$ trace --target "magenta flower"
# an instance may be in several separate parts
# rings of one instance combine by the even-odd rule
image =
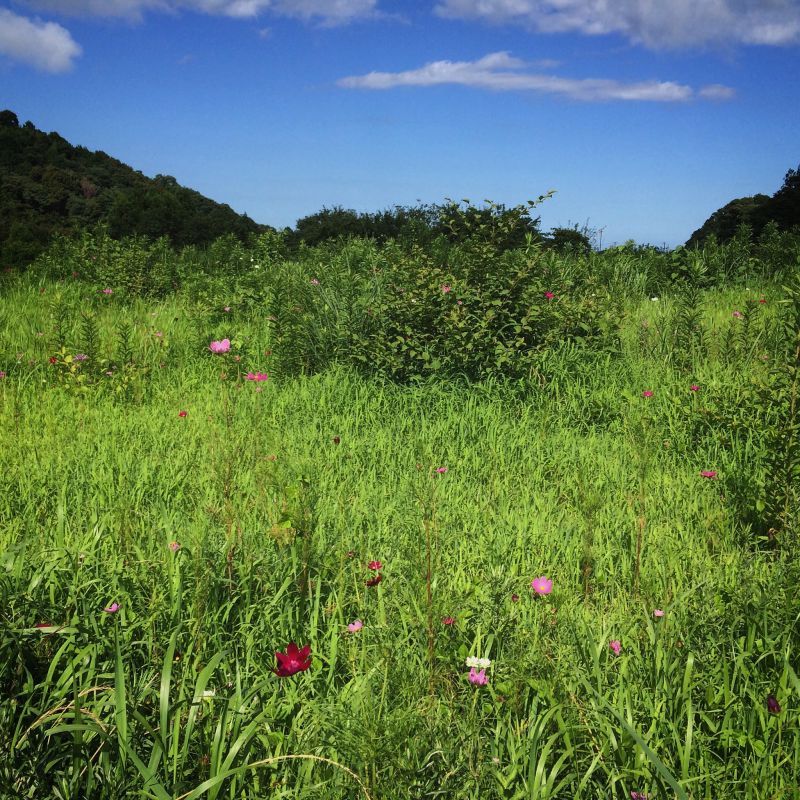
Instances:
[[[0,380],[5,379],[6,377],[6,372],[2,370],[0,370]]]
[[[488,678],[485,669],[477,670],[477,667],[471,667],[469,674],[469,682],[476,685],[484,685],[488,684]]]
[[[445,466],[441,466],[436,469],[436,473],[439,474],[443,474],[448,472],[448,467]]]
[[[651,390],[647,390],[643,391],[641,396],[647,398],[649,398],[653,396],[654,392]]]
[[[179,417],[184,418],[186,417],[188,412],[185,410],[180,410],[178,414]]]
[[[732,316],[737,319],[739,319],[743,317],[743,313],[737,310],[733,312]]]
[[[373,561],[369,561],[367,565],[370,570],[376,571],[380,571],[382,568],[382,562],[378,560]]]
[[[109,295],[113,294],[113,289],[109,288],[104,288],[101,292],[105,295]]]
[[[440,287],[441,291],[445,294],[450,292],[452,291],[452,287],[447,283],[443,283]]]
[[[260,382],[266,381],[269,377],[267,373],[258,372],[254,373],[249,371],[246,376],[246,380]]]
[[[777,699],[774,695],[769,695],[767,698],[766,703],[768,711],[772,714],[780,714],[782,709]]]
[[[699,385],[695,384],[693,384],[689,387],[692,392],[696,392],[700,389]]]
[[[554,299],[555,295],[552,291],[545,291],[544,296],[547,300],[551,300]]]
[[[661,609],[655,609],[653,612],[653,616],[657,618],[661,618],[664,616],[665,612]]]
[[[209,346],[209,350],[213,353],[217,354],[221,354],[226,353],[230,351],[231,344],[229,339],[226,338],[220,341],[212,341]]]
[[[609,642],[610,649],[616,654],[614,655],[619,655],[621,650],[621,642],[618,640],[613,640]]]
[[[82,362],[87,360],[89,355],[81,353],[77,353],[73,358],[73,361],[78,362]]]
[[[550,594],[552,591],[552,580],[547,579],[544,575],[540,577],[536,578],[531,582],[531,587],[536,594],[541,596]]]
[[[446,626],[451,626],[455,624],[455,618],[451,616],[446,616],[442,618],[442,624]]]
[[[630,794],[631,800],[648,800],[648,796],[646,793],[634,791],[631,791]]]
[[[120,608],[120,604],[114,601],[112,604],[104,608],[103,611],[110,614],[113,614],[118,612]]]
[[[295,642],[290,642],[286,649],[286,653],[276,652],[275,655],[278,662],[278,667],[274,671],[278,677],[289,677],[299,672],[307,670],[311,666],[310,645],[307,645],[300,649]]]
[[[180,543],[176,541],[172,541],[169,545],[169,549],[174,553],[178,552],[181,548],[181,544]]]
[[[355,633],[359,631],[363,628],[363,623],[360,619],[356,619],[356,620],[348,624],[348,631],[351,633]]]
[[[715,479],[718,473],[713,470],[704,470],[700,472],[701,476],[707,479]]]

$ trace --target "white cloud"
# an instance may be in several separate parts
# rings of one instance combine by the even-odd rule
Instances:
[[[340,24],[376,15],[377,0],[24,0],[26,4],[38,10],[65,15],[119,17],[138,19],[147,11],[172,11],[186,10],[237,18],[253,18],[266,10],[281,15],[310,21],[318,20],[326,24]]]
[[[81,55],[81,48],[73,39],[68,31],[59,24],[25,17],[14,13],[6,9],[0,9],[0,54],[8,57],[13,60],[28,64],[44,71],[55,73],[67,71],[72,67],[74,59]]]
[[[730,87],[718,84],[712,84],[703,87],[698,91],[698,95],[704,99],[715,100],[727,100],[733,98],[735,95],[735,90]]]
[[[525,62],[511,56],[506,52],[496,52],[472,62],[435,61],[417,69],[400,72],[371,72],[365,75],[341,78],[336,84],[342,88],[384,90],[402,86],[415,86],[460,85],[499,91],[530,91],[560,95],[582,101],[618,100],[670,102],[690,100],[696,94],[690,86],[669,81],[644,81],[627,83],[614,80],[594,78],[578,79],[527,71]],[[720,99],[732,96],[733,90],[716,84],[698,92],[698,96]]]
[[[800,0],[438,0],[434,11],[443,18],[476,19],[498,24],[520,24],[543,33],[574,32],[590,35],[617,33],[637,43],[653,48],[694,46],[709,43],[736,43],[774,45],[786,45],[800,41]]]

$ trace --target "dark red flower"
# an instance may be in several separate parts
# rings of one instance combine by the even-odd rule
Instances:
[[[774,695],[769,695],[767,698],[766,703],[768,711],[773,714],[777,714],[781,713],[781,707],[777,699]]]
[[[451,616],[446,616],[442,618],[442,624],[446,626],[451,626],[455,624],[455,618]]]
[[[289,677],[299,672],[307,670],[311,664],[310,645],[306,645],[300,650],[295,642],[290,642],[286,649],[286,653],[276,652],[275,655],[278,662],[278,668],[274,670],[275,674],[279,677]]]
[[[350,550],[346,552],[346,557],[351,559],[355,557],[356,553],[354,550]]]
[[[49,363],[52,364],[56,364],[58,360],[57,357],[53,356],[52,355],[49,359]]]
[[[365,585],[368,587],[373,587],[377,585],[382,581],[382,577],[381,573],[377,573],[374,577],[366,581]]]
[[[371,570],[375,571],[379,571],[382,567],[382,561],[370,561],[367,566]]]
[[[339,445],[341,440],[340,437],[341,436],[335,435],[332,440],[335,445]]]
[[[515,603],[519,601],[519,595],[515,593],[514,592],[511,596],[511,600]]]
[[[180,410],[178,416],[182,418],[187,416],[187,411],[183,410]]]

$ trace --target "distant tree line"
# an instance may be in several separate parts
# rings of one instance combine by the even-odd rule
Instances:
[[[713,213],[699,229],[695,231],[686,243],[687,247],[695,247],[703,244],[709,237],[714,236],[719,242],[727,242],[734,238],[742,225],[749,227],[754,237],[759,238],[766,228],[774,226],[778,231],[789,231],[800,225],[800,166],[796,169],[788,169],[783,184],[771,197],[764,194],[735,199]]]
[[[242,239],[266,229],[228,207],[181,186],[170,176],[157,175],[153,180],[104,153],[72,145],[56,133],[43,133],[28,121],[22,126],[13,111],[0,111],[0,263],[9,266],[21,266],[28,263],[46,247],[53,235],[74,232],[103,223],[115,238],[141,233],[151,237],[168,236],[174,245],[207,244],[228,233]]]

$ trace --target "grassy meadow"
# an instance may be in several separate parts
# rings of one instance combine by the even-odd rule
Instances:
[[[0,796],[4,798],[304,798],[703,799],[800,797],[800,563],[798,557],[797,357],[791,337],[800,305],[788,271],[769,271],[755,249],[737,273],[709,279],[717,251],[673,281],[671,256],[625,252],[581,259],[525,254],[538,275],[523,305],[540,309],[513,334],[539,337],[488,346],[469,338],[479,322],[458,316],[494,291],[469,270],[482,252],[456,254],[432,270],[427,290],[411,268],[397,348],[370,356],[371,341],[386,328],[361,329],[392,303],[379,279],[399,257],[358,243],[287,256],[262,245],[228,260],[231,270],[161,291],[144,291],[130,261],[106,259],[110,274],[90,274],[86,251],[51,255],[25,275],[5,274],[0,291]],[[275,657],[291,643],[310,645],[311,667],[280,678]],[[483,353],[459,378],[458,351],[438,342],[455,338],[465,354]],[[529,359],[511,381],[501,377],[518,356]],[[285,308],[298,308],[302,320],[283,324]],[[208,345],[227,339],[231,349],[215,354]],[[425,335],[427,347],[411,353],[408,344]]]

